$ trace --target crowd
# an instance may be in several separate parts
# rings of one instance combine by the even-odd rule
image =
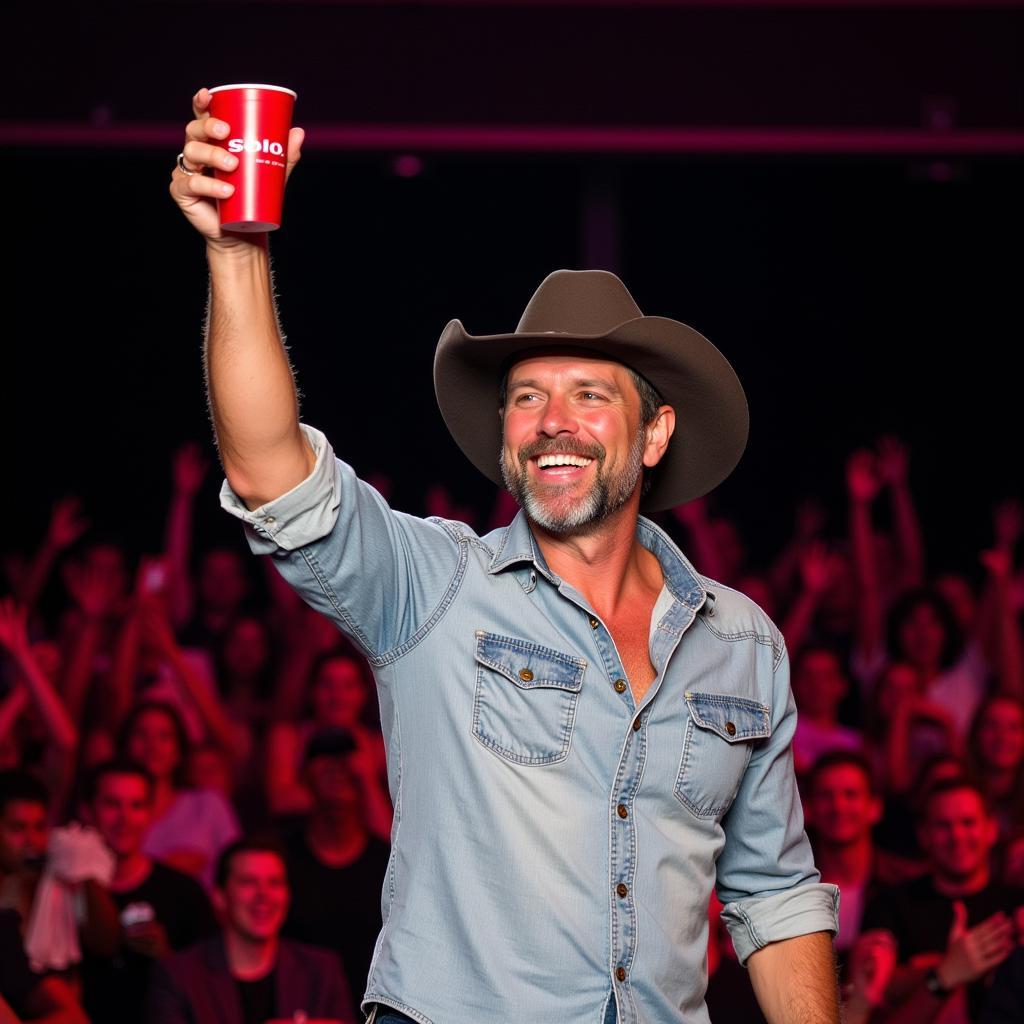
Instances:
[[[359,655],[327,620],[301,603],[277,574],[271,558],[252,559],[243,543],[196,554],[191,548],[197,496],[210,469],[197,446],[185,446],[174,456],[172,493],[161,554],[139,558],[91,529],[76,498],[59,499],[37,551],[7,551],[0,625],[0,1020],[234,1023],[309,1018],[354,1022],[381,924],[380,895],[388,867],[392,811],[372,678]],[[701,573],[752,597],[777,621],[786,639],[799,721],[793,747],[807,826],[823,878],[841,889],[840,959],[847,1020],[893,1023],[1024,1020],[1024,574],[1016,566],[1024,508],[1013,499],[993,509],[992,536],[977,539],[978,561],[956,573],[930,574],[903,443],[886,437],[847,459],[845,510],[805,501],[796,511],[793,536],[778,550],[749,561],[739,527],[708,500],[691,501],[660,520]],[[708,1003],[715,1024],[756,1021],[760,1014],[712,905]],[[487,528],[510,521],[515,507],[500,495],[486,524],[436,486],[425,497],[425,512]]]

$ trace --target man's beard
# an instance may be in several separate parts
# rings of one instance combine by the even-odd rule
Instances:
[[[599,525],[621,509],[631,497],[643,472],[643,455],[646,444],[646,429],[641,426],[631,444],[625,465],[616,474],[605,475],[606,450],[596,443],[589,445],[575,439],[542,438],[522,448],[518,454],[518,465],[507,458],[504,449],[499,455],[499,464],[505,486],[532,521],[549,532],[561,536],[580,536],[593,532]],[[535,490],[528,469],[530,459],[548,453],[572,454],[594,459],[596,464],[595,479],[587,492],[569,507],[550,507],[560,505],[556,481],[545,486],[555,491],[556,497],[544,499]],[[574,484],[565,484],[561,490],[568,492]]]

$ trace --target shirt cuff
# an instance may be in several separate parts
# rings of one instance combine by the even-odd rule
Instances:
[[[833,884],[812,883],[769,896],[740,899],[724,905],[721,915],[729,930],[738,959],[743,965],[752,953],[770,943],[820,931],[838,932],[839,889]]]
[[[225,480],[220,490],[220,502],[223,509],[243,522],[250,549],[257,555],[271,554],[280,550],[291,551],[322,538],[331,532],[337,519],[340,500],[340,490],[333,449],[322,432],[306,425],[301,425],[301,429],[314,451],[316,462],[309,476],[286,493],[254,510],[250,511]]]

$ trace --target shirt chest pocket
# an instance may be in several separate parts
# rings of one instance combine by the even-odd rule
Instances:
[[[676,797],[696,816],[702,818],[718,818],[728,809],[736,795],[755,743],[771,735],[769,708],[750,699],[710,693],[686,692],[685,699],[688,711],[679,771],[675,787]]]
[[[520,765],[542,765],[560,762],[568,756],[577,704],[587,661],[524,640],[477,631],[475,657],[477,664],[475,697],[473,708],[473,734],[481,743],[506,760]]]

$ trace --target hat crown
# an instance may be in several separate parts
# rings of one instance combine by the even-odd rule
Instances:
[[[623,283],[614,273],[598,270],[573,271],[559,270],[548,275],[537,289],[527,306],[516,329],[516,334],[556,333],[577,336],[599,336],[626,322],[642,317],[642,313]]]

